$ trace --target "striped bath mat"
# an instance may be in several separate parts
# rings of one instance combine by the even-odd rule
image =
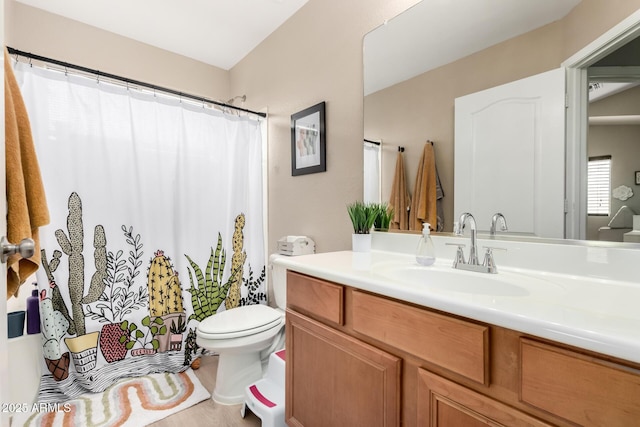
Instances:
[[[101,393],[89,393],[61,404],[49,404],[33,405],[30,413],[23,414],[17,413],[13,415],[12,427],[21,426],[34,426],[61,427],[71,426],[104,427],[127,426],[136,427],[145,426],[189,407],[210,397],[209,393],[201,384],[191,369],[179,373],[162,373],[120,380]]]

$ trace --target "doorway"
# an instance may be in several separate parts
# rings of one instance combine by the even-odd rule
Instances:
[[[640,36],[640,10],[631,15],[581,50],[565,61],[561,66],[566,68],[567,84],[566,171],[565,185],[566,189],[566,238],[573,239],[586,239],[587,222],[587,170],[588,148],[587,144],[589,127],[588,119],[589,85],[589,69],[601,60],[634,40]],[[623,73],[618,67],[612,67],[609,71]],[[640,81],[640,72],[636,77]]]

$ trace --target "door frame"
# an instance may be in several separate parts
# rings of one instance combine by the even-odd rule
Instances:
[[[0,403],[9,403],[9,385],[7,380],[9,365],[7,321],[7,305],[5,296],[7,291],[6,282],[6,263],[0,264],[0,291],[3,301],[0,305]],[[3,119],[0,124],[0,140],[2,141],[0,145],[0,211],[6,212],[6,185],[5,162],[5,123]],[[0,0],[0,40],[4,46],[5,14],[5,0]],[[0,414],[0,426],[8,425],[9,421],[9,413],[2,411]],[[0,72],[0,87],[4,95],[4,58]],[[0,223],[0,236],[6,235],[6,216]],[[3,118],[5,114],[4,107],[4,103],[0,104],[0,113]]]
[[[566,113],[566,159],[565,180],[566,202],[565,238],[582,240],[586,239],[587,205],[587,159],[588,111],[588,68],[596,62],[640,35],[640,9],[629,16],[582,49],[570,57],[560,65],[566,69],[567,108]]]

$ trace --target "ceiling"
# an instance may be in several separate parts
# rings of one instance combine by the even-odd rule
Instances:
[[[235,65],[304,5],[309,0],[79,0],[12,0],[93,26],[227,70]],[[454,0],[424,0],[412,8],[414,13],[400,15],[365,37],[365,93],[367,94],[463,57],[561,18],[582,0]],[[414,52],[429,52],[429,55],[418,55]],[[415,33],[413,37],[407,38],[406,33]]]
[[[235,65],[298,10],[309,0],[111,0],[13,0],[96,27],[227,70]]]
[[[403,13],[365,36],[364,43],[365,95],[369,94],[487,48],[493,45],[528,32],[562,18],[582,0],[424,0],[411,8],[409,13]]]

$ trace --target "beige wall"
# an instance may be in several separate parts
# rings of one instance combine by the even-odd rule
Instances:
[[[275,251],[277,239],[285,235],[307,235],[315,239],[318,252],[350,249],[352,228],[346,210],[346,204],[362,199],[363,129],[362,41],[365,34],[418,1],[414,0],[390,1],[384,0],[310,0],[307,4],[236,66],[231,71],[231,92],[247,94],[247,103],[252,108],[268,107],[269,117],[269,197],[269,251]],[[327,172],[291,177],[290,115],[322,101],[326,102]]]
[[[216,100],[226,100],[230,97],[229,72],[158,48],[87,25],[11,0],[5,0],[5,44],[15,49],[125,77]]]
[[[640,8],[640,0],[582,0],[580,4],[573,9],[562,21],[563,33],[563,53],[564,58],[568,58],[624,19]]]
[[[395,146],[400,145],[405,147],[406,178],[412,193],[419,159],[425,140],[435,141],[436,161],[445,195],[444,201],[445,231],[451,231],[453,220],[454,157],[454,98],[556,68],[565,60],[640,7],[640,0],[618,1],[584,0],[581,4],[563,19],[518,37],[512,39],[394,86],[365,97],[364,137],[373,140],[381,139],[391,145],[383,153],[383,201],[388,199],[397,156]]]

